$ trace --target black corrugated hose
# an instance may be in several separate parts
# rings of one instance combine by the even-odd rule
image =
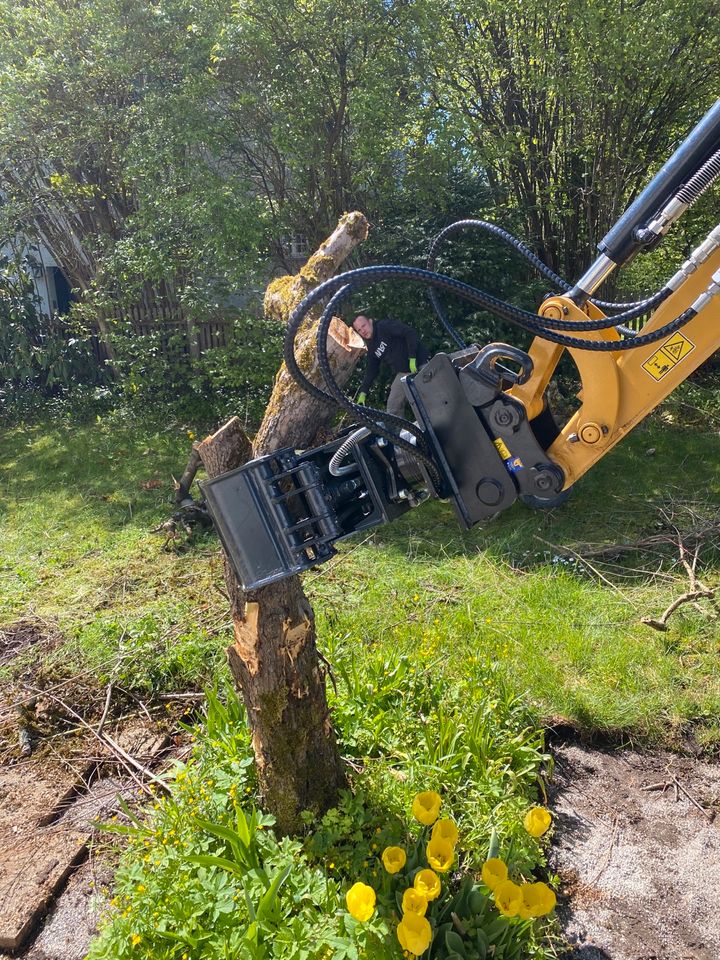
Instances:
[[[426,269],[434,272],[439,245],[449,236],[466,228],[480,229],[498,238],[510,246],[528,261],[535,269],[563,291],[571,290],[572,285],[559,276],[527,247],[509,232],[495,224],[483,220],[470,218],[457,221],[444,228],[432,239]],[[606,310],[629,310],[642,309],[638,316],[657,306],[665,297],[662,290],[650,297],[629,303],[616,303],[594,299],[590,301],[599,308]],[[439,300],[435,288],[431,287],[428,292],[430,301],[439,320],[459,348],[463,349],[466,345],[459,333],[452,325]],[[636,331],[628,330],[618,331],[627,335],[634,335]],[[617,319],[610,325],[617,326]]]
[[[284,344],[284,358],[290,372],[300,385],[314,396],[327,402],[336,402],[353,415],[357,421],[373,427],[373,431],[411,452],[436,474],[432,460],[428,457],[422,432],[417,426],[402,418],[354,403],[342,390],[336,382],[327,357],[327,334],[334,311],[353,290],[384,280],[398,278],[420,283],[453,293],[462,299],[499,316],[542,338],[571,348],[609,352],[623,351],[648,345],[670,335],[690,321],[697,314],[690,308],[657,330],[622,341],[587,340],[565,335],[560,330],[584,331],[606,329],[635,318],[648,310],[646,301],[615,317],[583,321],[546,320],[455,279],[419,268],[391,265],[358,268],[333,277],[311,291],[291,314]],[[331,297],[320,320],[317,336],[319,363],[330,394],[310,382],[299,369],[294,354],[295,336],[309,310],[327,296]],[[388,428],[393,426],[410,432],[417,439],[417,447]],[[660,291],[664,299],[670,292]]]

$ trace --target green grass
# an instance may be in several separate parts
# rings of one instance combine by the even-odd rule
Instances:
[[[99,680],[119,663],[119,676],[130,685],[152,688],[205,682],[221,660],[222,640],[228,617],[214,588],[220,566],[214,539],[202,537],[187,553],[163,551],[164,537],[150,531],[169,516],[173,474],[182,470],[190,445],[184,429],[141,426],[117,417],[83,425],[39,425],[5,431],[0,454],[0,625],[26,618],[54,621],[67,642],[55,655],[70,670],[81,664],[97,671]]]
[[[428,503],[394,524],[341,544],[336,559],[304,579],[317,614],[319,645],[332,665],[336,688],[328,691],[343,754],[363,767],[354,793],[295,846],[269,837],[257,846],[271,873],[292,862],[285,895],[296,905],[271,921],[265,935],[279,944],[286,937],[288,958],[367,957],[396,960],[392,915],[382,912],[365,931],[347,922],[343,894],[356,879],[382,886],[377,844],[412,842],[407,813],[414,791],[435,788],[460,827],[463,870],[476,878],[494,832],[517,880],[544,876],[544,846],[529,839],[522,827],[522,812],[538,799],[538,785],[547,766],[542,719],[562,717],[586,730],[644,742],[679,746],[690,733],[710,750],[720,742],[717,624],[712,606],[684,606],[674,614],[664,635],[640,623],[642,615],[658,615],[688,584],[675,549],[628,554],[613,562],[578,561],[583,544],[617,544],[652,535],[671,517],[682,527],[719,512],[720,478],[709,465],[719,462],[720,439],[693,410],[714,401],[695,387],[683,394],[693,411],[676,402],[640,428],[582,480],[564,508],[536,513],[517,506],[484,528],[461,532],[448,505]],[[227,675],[223,652],[232,635],[217,542],[211,534],[163,549],[163,537],[150,531],[169,516],[172,482],[188,456],[187,426],[156,426],[115,415],[84,424],[53,423],[5,430],[0,447],[0,627],[22,619],[53,623],[66,642],[50,651],[28,650],[0,676],[12,680],[27,663],[41,655],[55,678],[90,672],[99,687],[109,680],[144,693],[203,686]],[[247,816],[256,793],[247,731],[237,701],[210,699],[207,725],[199,732],[194,757],[171,784],[170,796],[140,814],[115,881],[115,906],[92,957],[164,957],[237,955],[252,928],[243,905],[264,893],[262,877],[213,865],[207,855],[229,855],[223,843],[242,797]],[[514,945],[497,956],[548,960],[547,928],[500,925]],[[700,576],[709,586],[718,585],[720,552],[710,543],[701,552]],[[492,905],[482,924],[496,923]],[[327,953],[317,923],[335,952]]]
[[[332,659],[357,645],[371,652],[400,651],[426,665],[441,663],[444,672],[462,677],[475,657],[492,660],[511,692],[527,697],[545,717],[563,716],[585,728],[674,744],[690,723],[703,743],[715,743],[720,705],[716,619],[711,605],[681,607],[663,635],[640,623],[641,616],[658,615],[688,584],[672,546],[659,555],[629,554],[611,563],[580,564],[569,551],[585,543],[613,545],[656,533],[662,509],[679,511],[679,523],[689,523],[686,507],[709,516],[720,508],[720,474],[710,466],[720,457],[720,435],[680,419],[683,406],[669,406],[637,430],[581,480],[566,506],[551,512],[530,511],[519,504],[485,527],[461,532],[448,505],[428,503],[396,523],[342,544],[337,559],[304,579],[318,616],[320,643]],[[182,469],[189,445],[185,426],[155,427],[109,417],[86,425],[53,424],[5,431],[0,453],[0,625],[31,615],[55,621],[68,642],[61,657],[68,670],[81,663],[96,670],[100,680],[122,655],[120,673],[129,685],[153,689],[203,683],[219,669],[229,626],[218,551],[213,536],[163,551],[163,536],[149,532],[168,516],[172,474]],[[701,577],[710,586],[718,584],[719,555],[710,548],[701,553]],[[151,480],[162,480],[161,487],[146,489]]]

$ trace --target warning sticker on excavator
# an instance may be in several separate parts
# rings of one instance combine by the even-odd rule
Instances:
[[[650,357],[641,366],[656,380],[660,380],[678,363],[693,350],[695,345],[685,336],[680,333],[676,333],[667,341]]]

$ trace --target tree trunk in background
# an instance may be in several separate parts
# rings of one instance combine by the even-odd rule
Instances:
[[[246,705],[262,798],[267,811],[275,816],[279,832],[287,835],[301,828],[300,814],[305,808],[318,815],[334,804],[345,779],[326,700],[325,677],[318,655],[313,611],[297,576],[245,594],[225,557],[225,578],[232,609],[235,642],[228,650],[230,667]],[[337,407],[308,398],[282,365],[262,424],[252,447],[236,417],[196,447],[210,478],[283,446],[309,447],[330,428]],[[283,277],[269,285],[265,300],[267,313],[284,321],[309,291],[333,274],[355,246],[367,236],[367,222],[361,213],[345,214],[337,228],[296,277]],[[340,383],[348,380],[364,347],[341,321],[334,321],[328,340],[332,366]],[[323,381],[310,346],[315,340],[317,316],[304,326],[298,339],[298,354],[303,371],[320,386]]]

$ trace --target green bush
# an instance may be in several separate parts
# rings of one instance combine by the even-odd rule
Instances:
[[[71,323],[63,316],[48,317],[39,310],[31,279],[19,260],[4,258],[0,263],[0,402],[4,406],[22,405],[24,398],[34,401],[55,396],[72,387],[93,382],[97,379],[93,366],[87,341],[74,331]]]
[[[145,410],[150,405],[168,406],[176,416],[210,422],[233,414],[238,415],[247,423],[256,423],[261,419],[282,354],[282,334],[276,325],[250,314],[239,314],[227,330],[228,346],[207,349],[196,360],[188,356],[185,331],[169,333],[160,329],[155,332],[141,335],[128,330],[113,332],[112,341],[117,357],[115,364],[120,376],[117,392],[119,402]]]

